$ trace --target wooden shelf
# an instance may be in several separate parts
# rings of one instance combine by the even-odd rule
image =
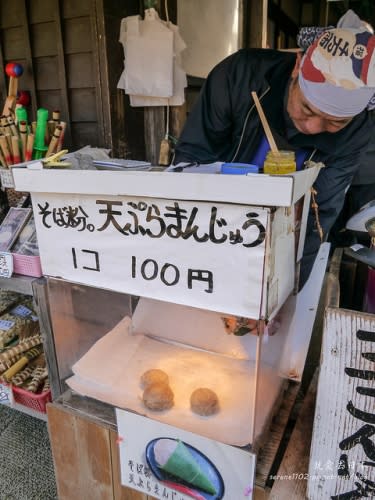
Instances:
[[[19,411],[35,418],[37,418],[46,422],[47,422],[47,414],[37,411],[23,405],[17,403],[13,403],[11,407],[11,408]]]
[[[28,295],[33,295],[33,290],[32,285],[34,281],[38,279],[38,278],[20,275],[14,275],[10,278],[0,278],[0,289],[4,289]]]

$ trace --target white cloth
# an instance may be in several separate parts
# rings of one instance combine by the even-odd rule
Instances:
[[[186,46],[179,33],[177,26],[160,20],[155,9],[146,9],[145,14],[145,19],[141,20],[139,16],[132,16],[122,19],[121,24],[119,41],[123,44],[125,58],[123,72],[116,87],[124,89],[126,93],[130,95],[130,105],[135,106],[154,106],[181,105],[184,101],[184,89],[187,85],[186,74],[181,66],[181,53]]]

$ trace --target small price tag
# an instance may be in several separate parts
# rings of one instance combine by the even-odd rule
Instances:
[[[32,313],[32,311],[30,309],[23,305],[17,305],[13,310],[12,308],[11,313],[17,316],[22,317],[26,317],[31,315]]]
[[[10,405],[13,405],[13,394],[10,386],[0,383],[0,404],[12,406]]]
[[[14,321],[6,320],[0,320],[0,330],[3,330],[7,331],[14,326],[15,322]]]
[[[13,256],[11,253],[7,252],[0,252],[0,277],[6,278],[10,278],[12,276],[13,272]]]

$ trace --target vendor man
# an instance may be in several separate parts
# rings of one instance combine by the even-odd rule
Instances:
[[[360,153],[367,148],[371,128],[374,124],[367,109],[369,103],[375,92],[375,36],[364,28],[354,29],[332,29],[324,32],[308,49],[304,55],[267,49],[243,49],[225,59],[212,70],[205,83],[195,106],[188,118],[176,148],[174,164],[182,163],[243,162],[261,165],[269,148],[258,114],[251,96],[251,91],[256,91],[279,149],[296,150],[297,168],[301,167],[306,159],[324,163],[325,167],[321,171],[314,186],[319,210],[319,220],[325,239],[342,207],[346,191],[359,166]],[[316,219],[312,209],[309,215],[303,259],[301,264],[300,287],[304,284],[310,272],[320,245],[320,238]]]

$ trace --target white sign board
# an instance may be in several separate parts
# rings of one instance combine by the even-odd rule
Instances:
[[[328,308],[326,314],[322,352],[322,363],[320,371],[309,471],[308,496],[310,500],[330,499],[335,500],[348,500],[358,498],[375,498],[375,336],[375,316],[341,309]]]
[[[223,203],[186,201],[122,196],[33,193],[32,198],[42,264],[43,274],[98,287],[221,312],[228,312],[241,316],[256,318],[260,317],[263,290],[266,243],[269,239],[269,208]]]
[[[12,390],[10,385],[2,383],[0,383],[0,404],[5,405],[10,405],[10,407],[13,403],[13,395]]]
[[[119,443],[121,474],[121,481],[123,485],[142,492],[154,498],[176,500],[232,500],[251,499],[253,494],[255,467],[255,455],[247,451],[220,443],[168,425],[159,423],[142,416],[116,409]]]
[[[13,272],[13,255],[10,253],[1,251],[0,254],[0,277],[6,278],[10,278],[12,276]]]

